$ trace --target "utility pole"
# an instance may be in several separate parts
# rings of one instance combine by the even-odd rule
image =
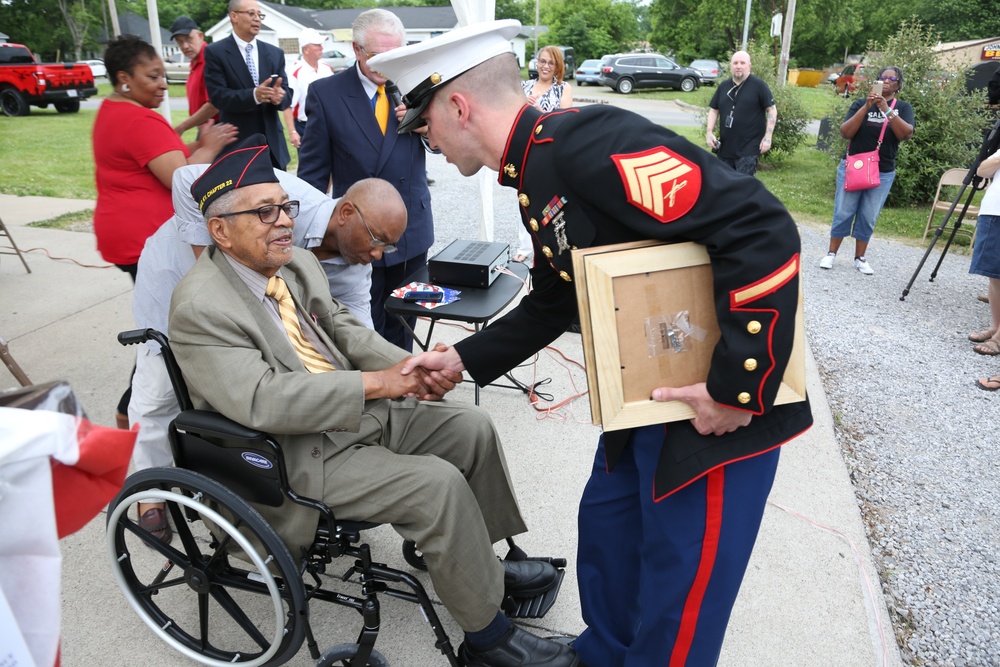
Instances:
[[[796,6],[796,0],[788,0],[788,5],[786,14],[781,46],[781,52],[778,69],[777,78],[779,85],[785,85],[787,78],[787,74],[791,41],[793,28],[794,17]]]
[[[118,16],[116,8],[115,0],[108,0],[108,6],[112,24],[113,34],[108,38],[110,39],[119,37],[121,33]]]
[[[534,53],[537,54],[538,52],[538,34],[540,21],[539,18],[540,15],[539,10],[540,0],[535,0],[535,16],[534,39]]]
[[[749,26],[751,10],[751,6],[752,0],[747,0],[746,4],[745,19],[743,32],[741,49],[745,51],[747,47]]]

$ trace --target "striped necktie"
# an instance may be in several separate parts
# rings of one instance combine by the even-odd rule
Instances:
[[[252,55],[253,49],[253,44],[247,44],[245,49],[246,57],[246,61],[251,78],[253,81],[255,86],[259,85],[259,81],[258,76]]]
[[[389,111],[389,103],[385,91],[384,85],[378,85],[375,106],[375,113],[376,119],[380,127],[382,134],[385,135],[388,121]]]
[[[269,279],[265,294],[277,300],[279,307],[279,314],[290,342],[306,369],[313,373],[332,371],[336,369],[305,337],[301,329],[294,302],[284,280],[276,275]]]

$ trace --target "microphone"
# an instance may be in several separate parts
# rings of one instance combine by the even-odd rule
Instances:
[[[394,108],[395,108],[403,104],[401,93],[395,83],[387,79],[384,85],[386,93],[388,94],[392,102]]]

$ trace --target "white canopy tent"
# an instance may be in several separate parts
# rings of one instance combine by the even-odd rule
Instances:
[[[494,237],[493,187],[497,177],[496,173],[488,169],[482,169],[478,175],[481,204],[481,215],[478,235],[480,240],[492,241]],[[495,0],[450,0],[459,20],[460,25],[464,26],[479,22],[491,21],[495,19]]]

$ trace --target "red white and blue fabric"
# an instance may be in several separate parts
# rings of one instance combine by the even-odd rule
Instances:
[[[86,419],[51,411],[0,408],[0,540],[0,658],[7,658],[3,663],[28,667],[47,667],[59,664],[61,557],[58,540],[79,530],[98,514],[123,486],[137,432],[95,426]]]

